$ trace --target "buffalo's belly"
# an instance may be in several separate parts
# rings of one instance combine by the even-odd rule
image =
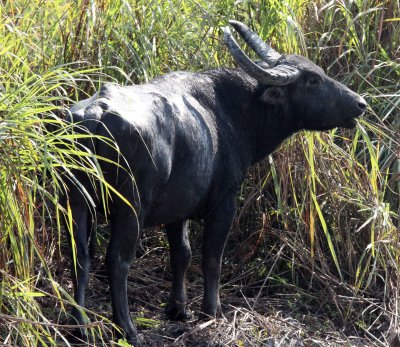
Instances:
[[[144,222],[145,226],[147,227],[190,219],[196,219],[201,216],[205,208],[211,180],[211,176],[209,172],[205,171],[190,175],[180,175],[172,176],[170,181],[166,185],[153,189],[151,201],[147,202],[147,206],[143,206],[145,215]]]
[[[148,214],[147,212],[144,219],[144,228],[150,227],[183,221],[190,219],[200,219],[202,214],[202,208],[201,204],[197,205],[192,208],[188,208],[179,202],[175,201],[171,204],[165,204],[155,205],[154,208],[150,209]]]

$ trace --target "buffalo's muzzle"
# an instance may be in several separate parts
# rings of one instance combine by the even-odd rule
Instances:
[[[358,117],[362,115],[366,110],[368,105],[364,98],[363,99],[360,95],[358,102],[357,100],[357,105],[359,112],[359,114],[355,117]]]

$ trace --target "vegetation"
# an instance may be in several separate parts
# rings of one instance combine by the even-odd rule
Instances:
[[[353,132],[339,129],[324,133],[302,133],[289,140],[274,154],[250,172],[238,198],[241,205],[226,252],[223,279],[229,321],[214,328],[220,340],[209,336],[210,344],[218,342],[234,345],[271,345],[271,338],[278,338],[280,329],[295,329],[296,339],[326,338],[334,328],[344,336],[358,336],[371,345],[388,345],[399,326],[400,246],[400,139],[400,3],[392,0],[317,1],[297,0],[212,1],[198,0],[77,0],[5,0],[0,6],[0,342],[12,346],[66,346],[69,331],[66,314],[72,305],[70,273],[66,269],[67,231],[62,230],[62,216],[69,214],[58,204],[65,180],[72,179],[69,169],[79,167],[96,180],[101,180],[101,173],[92,165],[87,151],[74,145],[75,136],[61,120],[71,103],[92,93],[103,81],[116,81],[122,84],[140,83],[172,70],[195,70],[234,65],[222,41],[220,28],[233,18],[249,24],[280,52],[305,54],[325,69],[328,73],[365,97],[371,107]],[[165,273],[166,242],[160,233],[153,231],[142,241],[141,255],[134,274],[141,273],[141,282],[129,285],[138,299],[139,313],[138,323],[144,333],[157,329],[165,290],[159,280]],[[106,345],[113,339],[109,317],[110,310],[93,303],[88,311],[91,344]],[[188,278],[192,292],[200,292],[197,252]],[[104,296],[105,288],[99,268],[93,284]],[[199,249],[201,235],[193,224],[192,249]],[[176,340],[177,344],[195,345],[187,332]],[[100,230],[99,247],[103,248],[108,230]],[[211,328],[204,324],[195,331]],[[312,320],[318,327],[306,327]],[[194,309],[199,301],[194,295]],[[291,316],[297,323],[287,323]],[[275,324],[267,317],[275,317]]]

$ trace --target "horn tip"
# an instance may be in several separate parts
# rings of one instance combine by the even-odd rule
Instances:
[[[238,27],[243,25],[244,24],[240,22],[235,20],[230,20],[228,21],[230,25],[231,25],[236,29]]]
[[[224,36],[231,35],[231,31],[229,27],[227,26],[223,27],[221,27],[222,30],[224,34]]]

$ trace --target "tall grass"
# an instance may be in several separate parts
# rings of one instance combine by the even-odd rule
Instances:
[[[309,133],[297,135],[266,160],[252,170],[243,186],[239,199],[242,205],[228,245],[226,259],[236,269],[235,276],[224,274],[224,281],[236,287],[240,285],[248,295],[255,297],[254,308],[260,295],[285,295],[288,306],[295,307],[294,312],[322,313],[349,333],[363,334],[378,344],[385,344],[391,332],[399,326],[399,235],[400,219],[399,109],[400,105],[399,76],[400,13],[399,3],[392,1],[321,1],[289,0],[285,2],[270,0],[234,2],[230,1],[157,0],[151,1],[138,0],[26,1],[3,1],[0,7],[0,274],[0,340],[11,345],[36,346],[55,346],[67,336],[65,312],[71,300],[65,279],[61,228],[62,208],[59,201],[65,178],[62,173],[79,165],[95,177],[102,176],[85,159],[86,153],[72,144],[75,136],[61,123],[60,116],[70,103],[91,93],[106,79],[125,84],[144,82],[160,74],[173,70],[195,70],[234,65],[221,40],[220,29],[231,18],[244,21],[282,52],[303,54],[315,61],[331,75],[363,95],[370,104],[369,111],[354,131],[337,130],[319,134]],[[109,324],[105,318],[88,311],[93,325],[93,339],[98,344],[109,339]],[[78,164],[76,154],[83,158]],[[50,312],[55,306],[57,314]]]

